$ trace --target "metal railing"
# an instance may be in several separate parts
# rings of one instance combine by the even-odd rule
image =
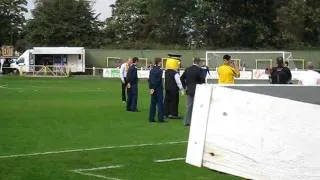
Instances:
[[[20,75],[24,76],[41,77],[69,77],[70,73],[70,69],[68,66],[64,65],[46,65],[48,66],[40,65],[31,65],[27,66],[23,66],[19,69]]]

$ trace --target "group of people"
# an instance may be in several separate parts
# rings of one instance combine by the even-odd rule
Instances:
[[[266,73],[269,74],[269,79],[271,84],[293,84],[292,81],[292,75],[290,70],[288,61],[284,61],[282,57],[277,57],[276,60],[277,66],[275,67],[269,66],[271,67],[266,68]],[[316,71],[315,71],[313,63],[310,60],[306,65],[306,71],[302,72],[298,78],[298,84],[309,86],[318,85],[320,85],[320,73]]]
[[[192,111],[196,85],[204,83],[209,70],[207,66],[201,66],[201,62],[200,58],[194,58],[193,65],[185,69],[185,70],[180,77],[179,68],[181,65],[181,55],[177,54],[169,54],[166,63],[165,77],[163,82],[163,69],[161,68],[162,62],[161,58],[154,58],[154,64],[150,70],[148,82],[151,99],[149,115],[149,122],[155,122],[156,110],[158,111],[157,118],[158,122],[167,122],[167,119],[183,119],[179,114],[178,108],[179,106],[179,96],[187,95],[187,104],[186,115],[184,121],[184,125],[189,126],[191,122]],[[120,73],[122,92],[122,99],[123,103],[126,103],[126,111],[139,112],[137,108],[138,88],[138,83],[137,64],[139,60],[136,56],[133,59],[129,58],[127,62],[122,64],[120,68]],[[229,55],[224,55],[224,63],[218,70],[220,78],[218,83],[234,83],[234,77],[239,77],[239,70],[234,66]]]
[[[164,84],[163,79],[162,58],[155,58],[154,63],[150,71],[148,80],[149,88],[149,93],[151,97],[149,116],[149,122],[155,122],[156,110],[158,111],[157,118],[158,122],[167,122],[167,119],[182,119],[178,112],[179,96],[186,94],[187,98],[186,114],[184,118],[184,125],[189,126],[191,121],[196,85],[205,83],[205,79],[210,70],[205,66],[201,66],[201,62],[200,58],[194,58],[193,65],[185,69],[180,77],[179,68],[181,65],[181,55],[175,54],[169,54],[166,62]],[[139,60],[136,56],[120,66],[120,73],[122,88],[122,99],[123,103],[127,103],[126,110],[133,112],[139,112],[137,108],[138,88],[138,79],[137,68],[136,66]],[[240,77],[240,73],[239,68],[231,58],[231,56],[227,54],[223,56],[223,64],[217,68],[218,76],[218,84],[235,84],[235,78]],[[290,70],[284,62],[282,57],[277,57],[277,67],[270,67],[266,69],[266,73],[268,73],[270,78],[270,83],[275,84],[291,84],[292,75]],[[311,62],[308,61],[306,73],[301,77],[300,84],[309,85],[313,85],[320,84],[320,74],[313,70],[313,66]],[[126,91],[128,97],[126,98]]]

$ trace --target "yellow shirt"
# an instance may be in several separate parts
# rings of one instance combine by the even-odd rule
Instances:
[[[226,64],[221,65],[218,69],[219,80],[218,83],[221,84],[234,84],[234,78],[236,77],[240,77],[240,72],[234,68]]]

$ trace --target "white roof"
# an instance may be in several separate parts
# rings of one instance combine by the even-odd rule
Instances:
[[[33,50],[33,54],[85,54],[85,50],[84,47],[34,47]]]

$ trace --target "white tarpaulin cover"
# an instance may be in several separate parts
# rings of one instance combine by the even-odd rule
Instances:
[[[302,102],[286,98],[275,97],[270,95],[266,95],[220,86],[201,85],[197,87],[192,120],[189,138],[186,162],[199,167],[204,167],[250,179],[267,180],[296,180],[294,179],[313,180],[320,179],[320,121],[320,105],[317,103]],[[200,112],[207,115],[199,117],[194,115]],[[303,88],[293,86],[287,88],[289,94],[290,88]],[[320,90],[320,87],[314,87],[313,91]]]

